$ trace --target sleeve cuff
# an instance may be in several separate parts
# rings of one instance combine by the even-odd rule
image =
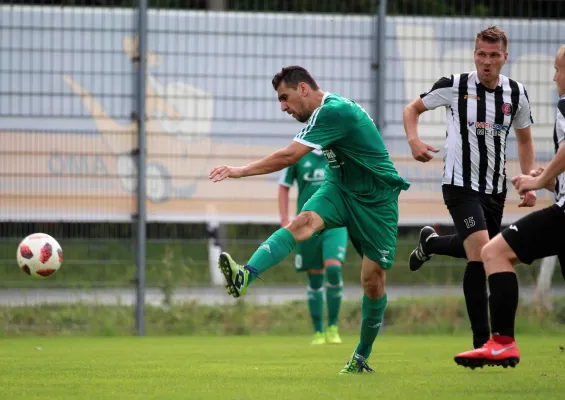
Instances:
[[[322,148],[321,146],[310,142],[303,139],[295,138],[294,137],[294,141],[298,142],[311,148],[321,150]]]

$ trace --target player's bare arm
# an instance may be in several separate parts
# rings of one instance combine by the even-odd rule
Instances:
[[[527,175],[522,175],[512,178],[512,182],[517,191],[521,194],[531,191],[545,188],[552,191],[555,184],[555,180],[557,176],[565,171],[565,146],[561,146],[553,159],[538,176],[535,177],[529,174]]]
[[[519,162],[521,169],[523,175],[528,175],[533,168],[535,159],[535,154],[531,131],[531,127],[530,126],[520,129],[515,129],[515,133],[517,138]],[[518,206],[521,207],[534,207],[536,202],[537,196],[533,190],[522,195],[521,202]]]
[[[418,135],[418,121],[421,114],[428,111],[420,97],[418,97],[406,106],[403,112],[403,121],[408,143],[410,146],[413,158],[421,162],[429,162],[434,156],[429,152],[439,152],[439,149],[429,145],[420,139]]]
[[[243,166],[237,167],[224,165],[215,167],[210,173],[209,178],[214,182],[218,182],[230,177],[234,179],[250,176],[267,174],[278,171],[296,163],[306,154],[313,150],[312,148],[300,143],[294,141],[286,147],[277,151],[262,159]]]
[[[278,199],[279,211],[281,223],[281,227],[287,226],[289,222],[288,214],[288,210],[289,196],[290,187],[283,185],[279,185],[278,195]]]

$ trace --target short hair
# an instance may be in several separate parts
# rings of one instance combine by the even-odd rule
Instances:
[[[557,57],[562,58],[565,63],[565,44],[564,44],[558,49],[557,56]]]
[[[289,88],[296,89],[299,83],[303,82],[309,85],[313,89],[318,91],[319,87],[315,80],[308,71],[304,68],[300,66],[289,66],[285,67],[273,77],[272,82],[273,87],[276,92],[280,84],[284,82]]]
[[[505,50],[508,45],[508,40],[505,32],[498,26],[494,25],[487,28],[481,31],[476,35],[476,39],[475,44],[480,40],[485,42],[492,43],[502,42]]]

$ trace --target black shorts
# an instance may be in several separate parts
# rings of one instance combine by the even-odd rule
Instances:
[[[565,235],[563,235],[563,228],[565,228],[565,208],[553,204],[552,206],[533,212],[529,214],[510,225],[502,231],[502,235],[508,244],[522,263],[527,264],[532,264],[535,260],[544,258],[549,256],[558,255],[560,260],[564,259],[565,243]]]
[[[471,189],[452,185],[443,185],[442,189],[444,201],[452,217],[458,235],[463,242],[470,235],[475,232],[483,230],[487,230],[490,238],[496,236],[500,231],[506,194],[490,194],[480,193]]]

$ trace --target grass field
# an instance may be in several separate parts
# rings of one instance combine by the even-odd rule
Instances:
[[[21,338],[0,340],[0,386],[3,399],[223,399],[341,399],[438,399],[562,399],[565,392],[565,353],[559,350],[565,339],[558,336],[519,336],[522,360],[515,369],[490,368],[471,370],[457,366],[453,361],[453,354],[468,349],[469,336],[396,336],[386,333],[377,339],[370,362],[376,373],[357,376],[339,376],[338,372],[348,359],[357,341],[355,336],[345,336],[343,345],[310,347],[308,336],[295,337],[275,336],[131,338]]]

